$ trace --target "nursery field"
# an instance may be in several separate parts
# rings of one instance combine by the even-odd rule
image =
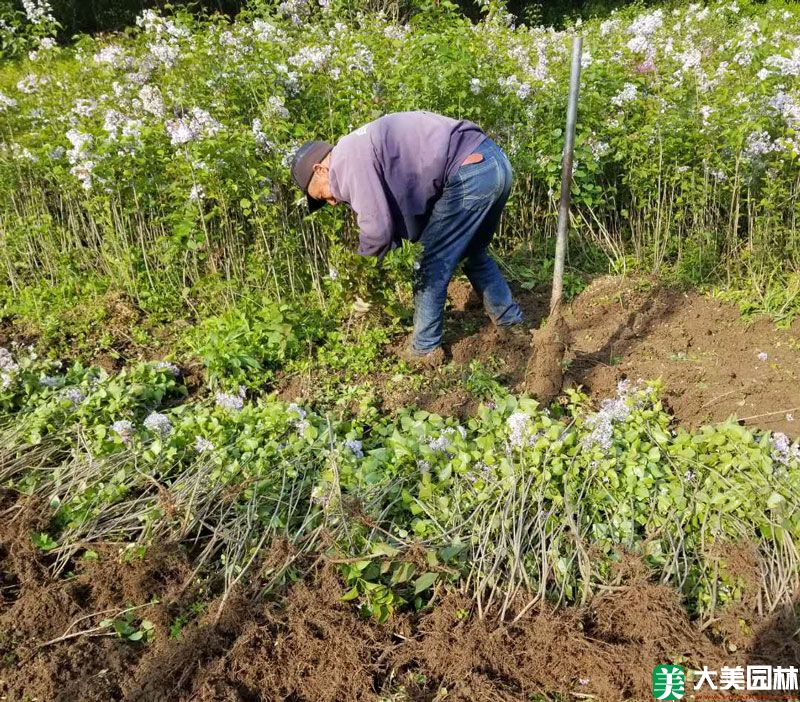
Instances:
[[[110,372],[80,365],[52,376],[53,363],[16,351],[16,405],[4,420],[2,562],[3,693],[10,699],[231,699],[570,699],[648,699],[651,667],[663,661],[713,666],[769,662],[800,663],[793,603],[797,587],[796,518],[798,444],[791,443],[800,360],[797,323],[780,330],[767,317],[744,322],[734,305],[643,279],[597,278],[568,305],[567,316],[575,340],[567,371],[566,401],[547,410],[517,394],[529,349],[498,337],[460,280],[451,285],[447,366],[420,372],[392,358],[393,340],[356,375],[316,362],[276,378],[274,390],[257,400],[221,391],[209,398],[189,370],[152,360]],[[519,289],[528,322],[535,325],[549,295]],[[661,379],[658,389],[624,380],[641,376]]]
[[[558,31],[517,22],[500,1],[482,2],[482,20],[469,21],[450,3],[417,3],[404,15],[395,3],[252,2],[236,18],[147,11],[126,32],[56,41],[57,23],[47,2],[31,0],[20,12],[0,8],[0,308],[0,700],[244,701],[653,700],[653,667],[799,666],[800,416],[800,13],[795,3],[714,3],[626,9]],[[413,313],[411,274],[419,248],[404,244],[378,264],[355,254],[357,227],[342,206],[305,217],[286,169],[294,150],[308,138],[336,138],[385,112],[421,108],[475,120],[506,150],[514,168],[514,188],[492,248],[524,312],[523,334],[497,331],[461,273],[449,285],[443,365],[426,369],[401,360]],[[532,334],[547,318],[570,46],[576,30],[585,40],[564,315],[570,333],[561,395],[548,405],[528,391]],[[770,698],[705,689],[701,699],[796,699],[791,680]]]

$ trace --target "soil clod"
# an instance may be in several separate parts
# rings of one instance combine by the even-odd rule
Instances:
[[[526,390],[537,398],[543,405],[547,405],[560,394],[563,382],[563,362],[569,342],[569,328],[560,311],[556,311],[548,320],[545,326],[534,333],[533,346],[533,352],[526,369],[525,382]]]

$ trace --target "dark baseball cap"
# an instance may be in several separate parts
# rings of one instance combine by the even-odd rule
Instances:
[[[313,165],[321,162],[332,149],[332,145],[324,141],[309,141],[302,145],[295,154],[291,164],[291,174],[294,181],[306,195],[309,211],[314,212],[326,204],[325,200],[313,198],[309,195],[307,189],[314,172]]]

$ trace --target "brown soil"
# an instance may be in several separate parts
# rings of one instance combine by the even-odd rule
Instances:
[[[122,559],[115,548],[99,549],[99,560],[77,559],[72,578],[50,580],[45,558],[30,545],[29,532],[43,528],[46,505],[35,501],[15,501],[9,492],[0,498],[0,566],[4,575],[0,616],[0,700],[221,702],[289,700],[315,702],[411,700],[447,700],[525,700],[535,693],[593,696],[603,701],[651,699],[650,678],[653,665],[679,660],[688,666],[718,667],[756,662],[787,665],[800,663],[800,647],[793,635],[799,624],[790,607],[760,619],[746,597],[735,614],[740,624],[736,636],[722,635],[715,626],[704,631],[687,617],[674,589],[647,581],[645,566],[631,557],[624,559],[616,585],[581,606],[556,610],[546,604],[500,621],[493,614],[479,620],[470,598],[442,591],[429,609],[419,614],[398,614],[384,625],[359,617],[353,604],[339,601],[343,590],[332,565],[313,566],[306,577],[270,600],[257,598],[258,583],[232,593],[222,608],[219,596],[184,626],[179,638],[168,637],[170,623],[201,595],[195,587],[184,588],[190,567],[182,550],[170,544],[151,549],[142,558]],[[95,627],[106,611],[150,603],[138,612],[156,624],[156,635],[147,645],[91,632],[54,642],[54,638]],[[287,556],[285,545],[278,544],[268,558]]]
[[[549,404],[553,400],[561,393],[563,382],[563,364],[566,350],[569,346],[569,329],[559,310],[550,315],[545,325],[533,335],[533,349],[526,370],[524,389],[545,404]]]
[[[604,277],[595,281],[570,306],[574,364],[570,374],[574,381],[588,387],[595,398],[610,395],[620,378],[663,379],[666,401],[680,423],[694,427],[707,422],[723,420],[734,414],[749,424],[797,436],[800,431],[800,413],[791,421],[800,403],[797,387],[800,380],[800,319],[790,329],[778,330],[766,316],[744,321],[736,306],[693,292],[685,292],[664,287],[643,285],[641,281]],[[761,352],[767,353],[767,361],[758,360]]]
[[[778,330],[766,316],[744,321],[737,307],[702,294],[665,287],[647,279],[604,276],[596,279],[563,309],[571,340],[566,350],[564,386],[582,386],[596,401],[614,395],[619,379],[663,380],[663,398],[679,424],[692,427],[737,415],[746,424],[783,432],[793,436],[800,434],[800,319],[790,329]],[[451,363],[449,368],[424,371],[424,380],[415,384],[409,378],[398,383],[393,373],[373,372],[362,380],[375,386],[386,412],[412,405],[441,414],[467,416],[480,404],[453,375],[465,377],[473,360],[494,364],[508,388],[524,393],[526,368],[534,355],[528,337],[503,337],[490,323],[466,280],[457,279],[451,283],[445,333],[445,349]],[[549,288],[516,291],[529,329],[538,329],[547,313]],[[278,389],[284,399],[314,399],[314,376],[291,380]],[[396,353],[401,343],[387,351]],[[763,351],[768,359],[758,359]]]

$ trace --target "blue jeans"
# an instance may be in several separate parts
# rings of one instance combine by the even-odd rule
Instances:
[[[458,264],[463,260],[464,271],[493,322],[500,327],[522,322],[522,313],[496,263],[486,251],[498,224],[512,185],[512,173],[509,161],[499,146],[488,137],[475,149],[485,157],[479,162],[460,166],[445,183],[441,197],[437,200],[421,237],[423,249],[420,260],[415,265],[413,286],[415,307],[412,350],[421,354],[429,352],[441,345],[443,330],[443,317],[448,285]]]

